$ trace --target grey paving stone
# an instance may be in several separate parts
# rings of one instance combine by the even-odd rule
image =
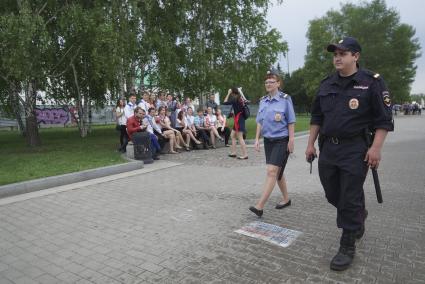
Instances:
[[[425,168],[423,146],[425,116],[414,118],[397,118],[397,132],[390,134],[384,148],[380,174],[384,198],[384,204],[377,205],[370,176],[365,183],[366,203],[369,210],[365,236],[357,245],[357,253],[351,268],[343,273],[330,272],[329,262],[338,249],[338,242],[341,232],[335,225],[336,211],[326,202],[317,173],[317,162],[314,166],[312,175],[308,175],[308,167],[303,158],[306,138],[296,139],[296,158],[290,159],[286,171],[289,192],[293,205],[283,210],[275,210],[274,205],[280,198],[277,188],[264,209],[262,221],[303,232],[296,242],[286,249],[233,232],[250,222],[259,220],[246,209],[259,198],[265,175],[264,152],[256,153],[252,147],[248,148],[249,160],[241,161],[227,157],[227,148],[161,156],[161,162],[174,161],[183,162],[183,165],[54,194],[39,197],[0,206],[0,278],[8,281],[33,280],[43,283],[289,283],[422,283],[425,279],[425,233],[425,209],[423,205],[423,189]]]
[[[47,274],[44,274],[40,276],[35,278],[38,282],[45,284],[51,284],[62,283],[62,281],[58,279],[51,275]]]

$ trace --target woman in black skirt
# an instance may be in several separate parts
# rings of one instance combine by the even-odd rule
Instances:
[[[260,199],[255,206],[251,206],[249,209],[261,218],[264,206],[273,190],[276,183],[277,183],[282,193],[282,200],[276,204],[276,209],[282,209],[292,204],[288,196],[286,181],[281,172],[285,167],[289,154],[293,152],[294,148],[295,113],[290,96],[280,91],[281,80],[277,72],[269,71],[265,78],[265,87],[267,94],[261,99],[256,120],[257,124],[255,144],[255,148],[258,152],[260,149],[259,139],[261,134],[264,138],[264,144],[267,168],[267,174],[262,195]]]
[[[228,90],[228,93],[223,102],[224,105],[232,105],[234,113],[234,125],[230,135],[231,137],[231,152],[228,157],[237,158],[243,160],[248,159],[247,151],[245,142],[243,137],[246,132],[245,123],[245,119],[243,115],[243,108],[245,103],[238,88],[234,87]],[[238,139],[241,150],[241,155],[237,157],[236,150],[236,138]]]

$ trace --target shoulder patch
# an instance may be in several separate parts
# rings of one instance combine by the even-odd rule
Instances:
[[[377,78],[381,75],[377,73],[372,76],[375,78]]]

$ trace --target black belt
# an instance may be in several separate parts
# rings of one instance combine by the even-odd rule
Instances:
[[[328,136],[324,136],[324,140],[336,145],[343,144],[355,141],[361,139],[359,138],[364,139],[364,135],[363,134],[360,134],[356,135],[348,137],[344,137]]]
[[[285,137],[275,137],[267,138],[269,137],[264,137],[264,141],[267,142],[272,142],[270,143],[277,142],[287,142],[289,141],[289,137],[287,136],[283,136]]]

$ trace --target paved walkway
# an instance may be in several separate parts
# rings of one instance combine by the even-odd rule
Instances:
[[[325,200],[317,174],[317,163],[314,164],[313,175],[309,175],[309,166],[304,160],[306,137],[297,137],[295,157],[289,160],[287,168],[288,184],[293,206],[283,210],[275,210],[274,206],[279,198],[277,189],[266,206],[262,221],[303,232],[296,242],[287,248],[282,248],[263,241],[236,234],[235,230],[257,219],[247,208],[258,198],[265,175],[264,152],[257,154],[250,146],[249,160],[241,161],[226,157],[228,148],[206,151],[201,150],[177,155],[167,155],[153,165],[155,171],[143,171],[49,190],[48,194],[41,192],[27,196],[18,196],[0,200],[0,283],[307,283],[425,283],[425,193],[425,146],[425,117],[401,116],[396,119],[396,132],[390,135],[384,150],[380,173],[384,202],[381,206],[376,202],[371,177],[366,182],[367,205],[369,212],[365,235],[359,243],[356,257],[352,267],[347,272],[337,273],[329,270],[329,262],[337,250],[340,233],[335,225],[336,212]]]

